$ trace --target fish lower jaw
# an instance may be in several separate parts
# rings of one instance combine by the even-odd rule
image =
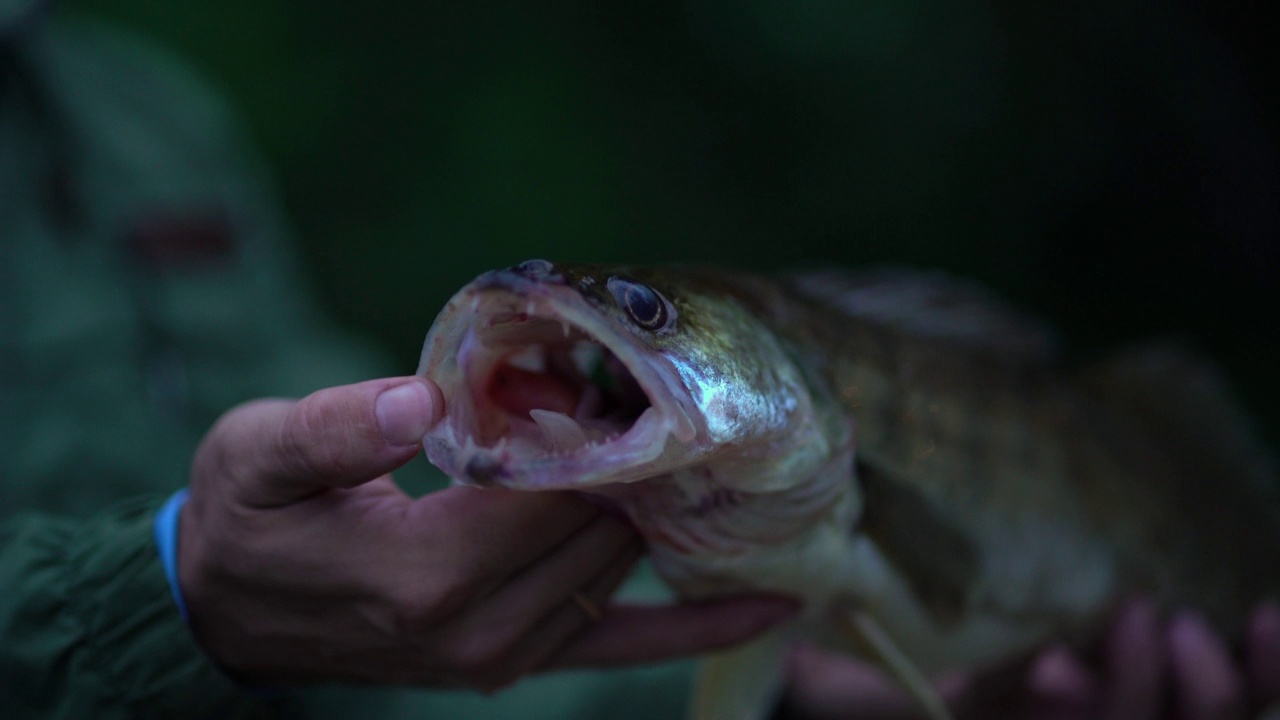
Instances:
[[[454,478],[468,484],[530,490],[574,489],[604,484],[633,482],[663,471],[656,463],[665,455],[672,433],[672,422],[657,409],[650,406],[630,427],[610,429],[580,423],[566,414],[534,409],[530,413],[531,418],[516,429],[489,441],[479,440],[474,432],[460,432],[461,440],[448,428],[440,428],[425,440],[428,458]]]

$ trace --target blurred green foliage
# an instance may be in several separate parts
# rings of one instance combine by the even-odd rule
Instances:
[[[76,0],[67,4],[156,37],[211,78],[234,99],[276,174],[325,302],[340,320],[379,337],[412,369],[422,336],[447,295],[480,271],[529,258],[640,262],[694,260],[767,269],[800,264],[890,262],[942,267],[978,277],[1056,321],[1087,355],[1149,335],[1185,335],[1225,363],[1253,409],[1276,429],[1280,335],[1271,314],[1280,272],[1280,181],[1273,97],[1247,17],[1225,17],[1213,6],[1138,0],[1053,4],[971,0],[834,2],[789,0],[428,4],[271,0],[165,3],[154,0]]]

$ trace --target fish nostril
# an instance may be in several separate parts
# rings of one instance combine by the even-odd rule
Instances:
[[[541,259],[531,259],[518,264],[512,267],[511,270],[528,278],[536,280],[543,280],[550,279],[558,275],[555,271],[554,265],[549,261]]]

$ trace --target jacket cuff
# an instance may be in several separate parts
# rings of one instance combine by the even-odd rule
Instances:
[[[79,624],[84,644],[71,660],[83,667],[71,669],[73,676],[96,677],[106,706],[124,707],[137,717],[223,718],[253,716],[266,708],[221,671],[196,643],[174,603],[154,538],[154,519],[162,501],[151,499],[126,503],[75,533],[68,546],[66,579],[68,614]]]

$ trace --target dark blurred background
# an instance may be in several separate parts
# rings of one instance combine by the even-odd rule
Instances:
[[[65,4],[137,29],[175,50],[232,98],[272,167],[324,302],[340,322],[383,340],[409,372],[430,322],[449,294],[480,271],[531,257],[581,261],[704,261],[750,267],[885,262],[940,267],[979,278],[1057,323],[1085,357],[1150,336],[1184,337],[1221,361],[1273,443],[1280,435],[1280,337],[1274,317],[1280,278],[1280,162],[1276,32],[1263,5],[1140,0],[1028,3],[1012,0],[871,0],[857,3],[789,0],[454,3],[239,0],[187,4],[154,0],[75,0]]]

